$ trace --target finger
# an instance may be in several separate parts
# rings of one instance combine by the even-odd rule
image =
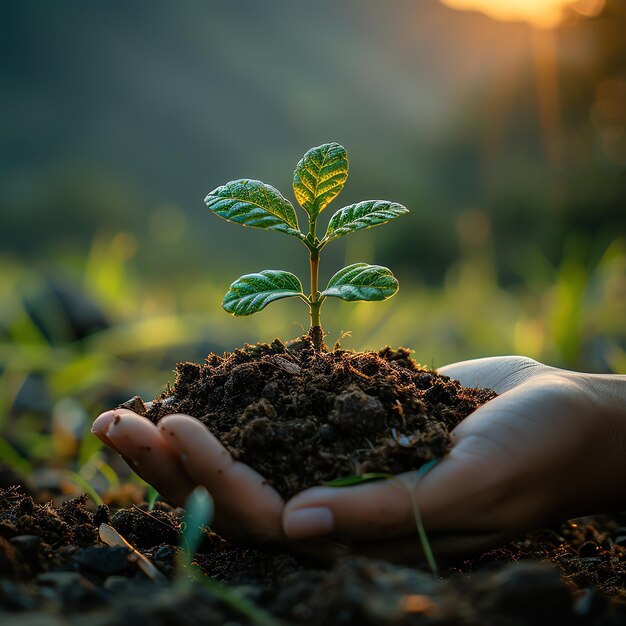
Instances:
[[[106,434],[120,410],[116,409],[102,413],[94,422],[90,431],[106,445],[122,457],[129,467],[133,468],[133,463],[131,459],[124,455],[122,451],[118,449],[108,436]]]
[[[515,387],[532,377],[549,369],[548,367],[530,358],[521,356],[503,356],[501,357],[492,357],[470,360],[447,365],[438,369],[438,373],[460,381],[463,386],[477,388],[489,388],[501,394]]]
[[[247,465],[233,460],[229,453],[201,422],[187,415],[170,415],[162,419],[158,425],[160,431],[167,444],[181,461],[187,473],[194,483],[206,486],[216,503],[215,520],[216,527],[232,533],[241,532],[264,540],[279,539],[283,537],[280,520],[283,506],[282,499],[263,477]]]
[[[106,445],[119,453],[120,451],[116,449],[113,443],[106,435],[106,433],[113,422],[117,414],[116,410],[111,410],[103,413],[98,416],[92,425],[91,432],[97,437]]]
[[[464,463],[463,452],[455,455],[454,450],[427,475],[417,479],[417,472],[402,474],[393,479],[344,488],[316,487],[306,490],[286,503],[283,515],[283,529],[288,539],[297,540],[326,537],[333,537],[339,541],[380,541],[381,537],[392,538],[416,535],[420,522],[428,533],[455,535],[468,535],[499,536],[501,532],[495,509],[499,502],[498,484],[490,479],[481,483],[482,469]],[[443,546],[447,552],[452,551],[452,542],[449,538]],[[493,476],[494,468],[489,468],[488,476]]]
[[[321,487],[313,487],[297,495],[286,503],[282,519],[283,529],[287,537],[294,540],[331,536],[357,539],[377,536],[403,535],[409,533],[412,514],[410,498],[405,489],[395,481],[382,481],[345,488]]]
[[[180,462],[163,440],[154,424],[145,418],[126,410],[120,409],[113,412],[112,418],[103,419],[102,423],[109,423],[104,436],[111,444],[127,461],[133,470],[156,489],[161,495],[178,504],[183,504],[195,486],[186,475]],[[94,425],[101,432],[101,424]]]

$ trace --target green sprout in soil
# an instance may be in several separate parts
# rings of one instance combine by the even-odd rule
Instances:
[[[308,229],[306,234],[299,229],[295,208],[275,187],[257,180],[241,179],[229,182],[211,191],[205,198],[206,205],[221,218],[247,226],[282,232],[300,239],[308,250],[310,261],[310,290],[307,296],[298,277],[285,270],[266,270],[242,276],[233,282],[223,301],[224,310],[236,316],[246,316],[260,311],[273,301],[289,297],[298,297],[307,304],[310,314],[310,335],[316,350],[322,350],[324,333],[321,325],[320,309],[327,297],[335,297],[348,301],[380,301],[392,297],[398,290],[398,282],[388,268],[364,263],[355,263],[343,268],[332,277],[323,291],[318,289],[320,253],[329,242],[352,232],[382,224],[409,211],[401,204],[383,200],[367,200],[341,208],[331,218],[324,236],[319,238],[317,234],[317,223],[319,215],[342,190],[348,175],[348,157],[345,147],[333,142],[310,149],[297,164],[293,177],[293,188],[296,199],[307,215]]]

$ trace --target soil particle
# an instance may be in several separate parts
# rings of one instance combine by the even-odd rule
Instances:
[[[124,538],[136,548],[141,549],[151,548],[165,544],[177,545],[180,522],[167,505],[157,502],[153,511],[146,511],[139,508],[121,509],[111,516],[111,524]]]
[[[16,578],[21,577],[22,569],[18,560],[15,547],[8,541],[4,538],[0,536],[0,575]]]
[[[142,551],[164,575],[169,578],[172,578],[175,572],[178,549],[176,545],[169,545],[165,544]]]
[[[385,408],[378,397],[369,396],[356,385],[351,385],[348,389],[335,397],[333,408],[328,416],[328,423],[338,434],[345,435],[353,434],[367,436],[374,435],[385,428],[386,414]]]
[[[79,567],[81,571],[93,573],[100,575],[104,577],[121,573],[129,567],[128,555],[130,551],[127,547],[113,546],[91,546],[81,549],[74,555],[73,560]]]
[[[140,415],[145,415],[147,410],[145,405],[143,401],[140,396],[136,395],[119,405],[119,408],[125,408],[136,413]]]
[[[41,542],[39,536],[35,535],[19,535],[11,538],[10,542],[19,552],[24,563],[32,569],[36,569],[38,565],[38,558]]]
[[[398,473],[418,468],[429,460],[443,456],[451,446],[450,430],[478,407],[496,395],[490,390],[462,388],[459,383],[417,364],[405,347],[395,350],[387,347],[377,352],[314,351],[310,340],[305,336],[287,346],[278,340],[268,344],[249,345],[221,357],[211,353],[203,365],[192,363],[178,363],[174,385],[153,402],[145,415],[155,423],[166,414],[181,412],[196,417],[213,432],[234,456],[259,471],[286,499],[308,487],[340,477],[371,472]]]
[[[103,505],[98,505],[94,513],[93,519],[93,523],[96,528],[99,528],[101,524],[106,523],[110,523],[110,511],[107,505],[101,504]]]

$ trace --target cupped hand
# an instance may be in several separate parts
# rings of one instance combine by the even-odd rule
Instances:
[[[302,492],[286,503],[264,478],[247,465],[234,460],[220,442],[198,421],[186,415],[167,415],[156,426],[145,418],[122,408],[104,413],[95,421],[92,431],[107,445],[122,455],[134,471],[170,500],[182,505],[195,485],[205,485],[215,501],[215,529],[248,539],[305,544],[313,539],[321,555],[324,543],[335,556],[338,543],[348,550],[382,558],[408,560],[417,555],[416,524],[413,506],[416,502],[436,556],[445,557],[481,550],[505,541],[530,528],[560,520],[626,505],[624,500],[626,469],[626,378],[595,376],[555,369],[524,357],[495,357],[454,364],[438,370],[469,387],[492,387],[499,395],[466,418],[453,432],[453,448],[430,472],[418,479],[417,472],[402,473],[396,479],[343,488],[315,487]]]
[[[419,479],[414,471],[399,475],[398,479],[369,483],[345,488],[315,487],[302,492],[287,503],[282,517],[285,534],[292,539],[327,537],[349,542],[366,553],[392,558],[415,552],[416,523],[411,499],[416,502],[436,557],[482,550],[503,542],[529,529],[561,520],[608,510],[626,505],[626,377],[589,375],[551,368],[528,358],[511,356],[481,359],[445,366],[438,372],[459,380],[464,386],[493,388],[499,395],[466,418],[453,431],[453,448],[432,470]]]

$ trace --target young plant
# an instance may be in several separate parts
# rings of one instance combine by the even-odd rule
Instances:
[[[378,301],[388,299],[398,291],[398,282],[388,268],[364,263],[355,263],[340,270],[332,277],[323,291],[318,288],[320,253],[329,242],[352,232],[381,224],[409,212],[402,204],[381,200],[367,200],[341,208],[331,218],[323,238],[317,236],[317,223],[319,215],[342,190],[348,175],[348,156],[344,147],[336,143],[327,143],[309,150],[297,164],[293,177],[293,188],[296,199],[307,215],[308,227],[306,233],[300,230],[295,208],[276,188],[257,180],[241,179],[229,182],[211,191],[205,198],[206,205],[217,215],[227,220],[247,226],[282,232],[300,239],[309,251],[310,265],[310,290],[307,296],[298,277],[284,270],[266,270],[242,276],[232,283],[223,301],[223,309],[236,316],[246,316],[260,311],[273,301],[289,297],[298,297],[307,304],[310,314],[310,334],[316,350],[322,350],[324,335],[320,319],[320,309],[327,297],[335,297],[348,301]]]

